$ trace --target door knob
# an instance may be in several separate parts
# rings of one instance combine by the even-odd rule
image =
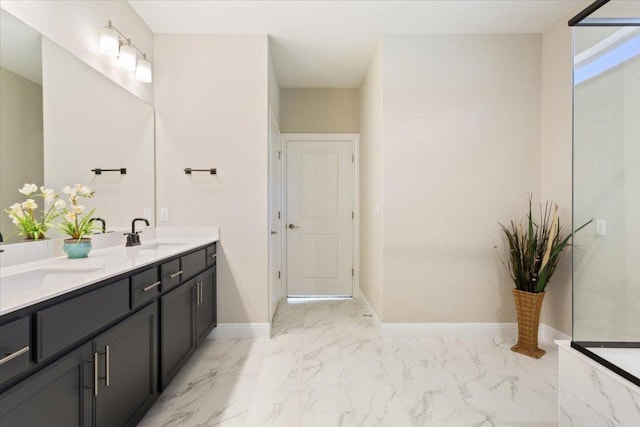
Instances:
[[[298,228],[300,227],[293,224],[289,224],[288,227],[289,229],[293,229]]]
[[[275,231],[271,230],[270,233],[272,235],[278,234],[277,233],[277,231]]]

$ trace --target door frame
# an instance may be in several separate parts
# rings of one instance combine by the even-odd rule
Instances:
[[[281,133],[282,144],[281,145],[283,154],[282,161],[281,197],[283,218],[282,222],[283,226],[281,253],[282,273],[282,289],[281,297],[285,299],[288,295],[287,270],[287,229],[286,224],[288,224],[287,211],[287,154],[288,142],[293,140],[298,141],[316,141],[320,140],[329,141],[342,141],[349,140],[352,144],[352,151],[354,167],[353,172],[354,197],[353,202],[354,221],[352,230],[353,234],[352,261],[354,270],[354,274],[352,280],[352,297],[357,299],[360,295],[360,200],[359,170],[360,156],[360,135],[356,133]]]
[[[281,276],[279,286],[275,289],[277,296],[275,307],[272,307],[273,292],[274,288],[272,281],[273,277],[272,271],[271,234],[271,168],[275,166],[271,162],[271,142],[272,127],[275,127],[280,137],[278,141],[281,155],[278,160],[280,172],[280,202],[277,210],[282,214],[284,211],[284,204],[282,191],[283,185],[282,181],[284,174],[284,163],[285,159],[283,151],[283,139],[281,135],[277,118],[274,114],[271,104],[269,104],[268,142],[267,146],[268,170],[268,194],[267,227],[268,249],[268,271],[269,275],[268,282],[268,302],[269,324],[271,324],[275,315],[280,300],[286,296],[285,291],[285,278]],[[283,275],[285,271],[284,255],[285,235],[283,231],[283,219],[281,218],[279,222],[280,228],[277,232],[280,243],[280,255],[279,270]]]

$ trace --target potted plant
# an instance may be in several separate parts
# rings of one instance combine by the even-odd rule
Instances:
[[[78,184],[72,187],[66,185],[61,191],[68,196],[68,203],[63,200],[58,200],[55,207],[60,211],[62,220],[58,227],[63,232],[70,237],[64,240],[63,249],[69,258],[83,258],[87,257],[92,248],[91,238],[84,237],[97,229],[92,219],[95,209],[94,208],[87,212],[86,207],[78,203],[80,198],[93,198],[96,192],[89,187]]]
[[[538,333],[540,313],[546,288],[556,268],[563,250],[570,245],[570,240],[574,233],[588,225],[590,221],[577,228],[573,233],[566,234],[560,224],[557,205],[547,202],[540,206],[540,217],[539,222],[534,221],[532,213],[532,201],[529,197],[529,211],[526,220],[517,224],[512,220],[508,226],[499,223],[509,245],[509,253],[507,267],[516,288],[512,290],[516,306],[518,326],[518,341],[510,350],[532,357],[539,358],[546,352],[538,347]]]
[[[53,203],[59,196],[54,190],[43,187],[39,187],[35,184],[25,183],[23,187],[17,191],[28,197],[37,197],[42,198],[45,204],[50,204],[49,208],[42,211],[42,216],[38,215],[37,211],[38,205],[33,198],[27,198],[27,200],[21,203],[15,203],[5,210],[18,229],[18,234],[23,235],[26,240],[37,240],[45,238],[46,233],[53,222],[59,214]]]

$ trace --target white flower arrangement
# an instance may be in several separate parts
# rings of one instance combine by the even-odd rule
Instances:
[[[91,187],[77,184],[72,187],[67,185],[61,191],[68,196],[68,203],[63,200],[58,200],[55,204],[56,209],[60,212],[62,220],[57,227],[70,237],[70,239],[78,240],[82,239],[85,235],[90,234],[99,227],[93,225],[92,218],[96,208],[92,208],[90,211],[86,212],[86,207],[78,203],[79,198],[94,198],[95,192]]]
[[[95,191],[89,186],[77,184],[72,187],[66,185],[61,192],[68,196],[68,202],[59,198],[58,194],[54,190],[27,183],[17,191],[28,197],[24,202],[15,203],[5,210],[18,229],[18,233],[28,239],[38,240],[44,238],[46,233],[51,226],[55,226],[74,239],[79,240],[96,229],[91,220],[95,211],[95,207],[87,212],[87,208],[78,203],[79,198],[91,198],[95,197]],[[42,198],[47,209],[41,211],[43,215],[38,215],[38,204],[35,200],[36,196]],[[61,217],[61,223],[55,225],[54,221]]]
[[[31,239],[36,240],[44,238],[46,233],[54,221],[60,214],[56,207],[57,203],[52,203],[58,198],[58,194],[52,189],[48,189],[43,186],[39,188],[36,184],[31,184],[27,183],[18,191],[22,194],[28,197],[41,197],[45,205],[50,204],[49,208],[41,211],[43,215],[41,219],[37,212],[38,206],[34,198],[29,198],[25,201],[21,203],[15,203],[5,210],[18,230],[18,234],[22,235],[27,239]]]

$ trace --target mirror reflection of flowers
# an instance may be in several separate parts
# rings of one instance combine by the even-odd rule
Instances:
[[[88,199],[95,197],[95,191],[87,186],[77,184],[72,187],[66,186],[61,190],[68,198],[68,203],[61,199],[56,201],[55,207],[61,215],[61,223],[57,226],[61,231],[70,236],[71,239],[79,241],[86,235],[91,233],[100,227],[94,226],[92,218],[96,208],[93,208],[87,212],[87,208],[83,205],[79,203],[79,199],[84,198]]]
[[[46,233],[54,221],[60,214],[54,203],[59,196],[53,189],[48,189],[43,186],[38,188],[37,184],[31,184],[27,183],[18,191],[29,198],[21,203],[15,203],[5,210],[6,212],[18,229],[18,234],[30,240],[36,240],[44,238]],[[42,198],[46,209],[37,212],[39,206],[34,198]]]

